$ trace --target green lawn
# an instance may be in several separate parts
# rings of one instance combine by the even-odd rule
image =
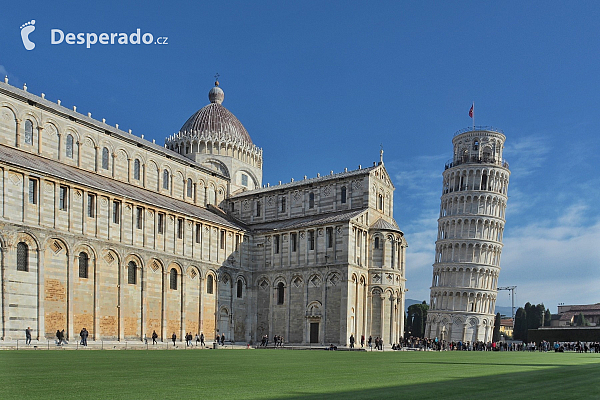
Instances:
[[[498,398],[511,399],[596,399],[600,398],[600,354],[484,352],[347,352],[263,350],[144,351],[0,351],[0,399],[74,398],[137,399],[192,398],[201,399],[300,399],[347,398],[460,399],[481,398],[486,400]]]

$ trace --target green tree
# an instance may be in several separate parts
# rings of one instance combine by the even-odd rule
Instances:
[[[549,309],[548,308],[545,312],[544,317],[544,322],[543,326],[551,326],[551,313]]]
[[[427,311],[429,307],[424,300],[421,304],[414,304],[408,307],[408,313],[407,319],[405,327],[406,336],[424,337],[427,317]]]
[[[495,342],[498,342],[500,339],[500,332],[501,318],[501,314],[499,313],[497,313],[495,319],[493,334],[493,338],[491,339]]]
[[[516,312],[515,317],[513,335],[515,340],[519,340],[526,341],[527,339],[527,314],[524,308],[519,307]]]
[[[587,321],[582,312],[580,312],[577,318],[576,322],[576,326],[588,326],[590,325],[589,321]]]

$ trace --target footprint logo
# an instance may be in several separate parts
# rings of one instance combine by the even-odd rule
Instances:
[[[28,50],[33,50],[35,47],[35,43],[33,42],[29,39],[29,35],[35,30],[35,20],[31,20],[20,27],[21,31],[21,35],[24,47]]]

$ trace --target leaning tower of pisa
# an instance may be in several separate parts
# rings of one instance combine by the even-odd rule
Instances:
[[[509,177],[508,163],[502,158],[505,136],[500,130],[488,127],[476,127],[457,132],[453,139],[453,159],[445,164],[437,240],[426,332],[429,338],[437,337],[441,340],[471,342],[492,340],[494,314],[500,263]]]

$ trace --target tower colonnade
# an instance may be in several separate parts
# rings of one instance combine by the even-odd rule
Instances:
[[[458,132],[453,138],[454,158],[445,165],[434,265],[426,332],[427,336],[449,341],[463,342],[490,341],[492,337],[505,219],[509,177],[508,163],[501,157],[506,136],[499,130],[474,127],[476,129]]]

